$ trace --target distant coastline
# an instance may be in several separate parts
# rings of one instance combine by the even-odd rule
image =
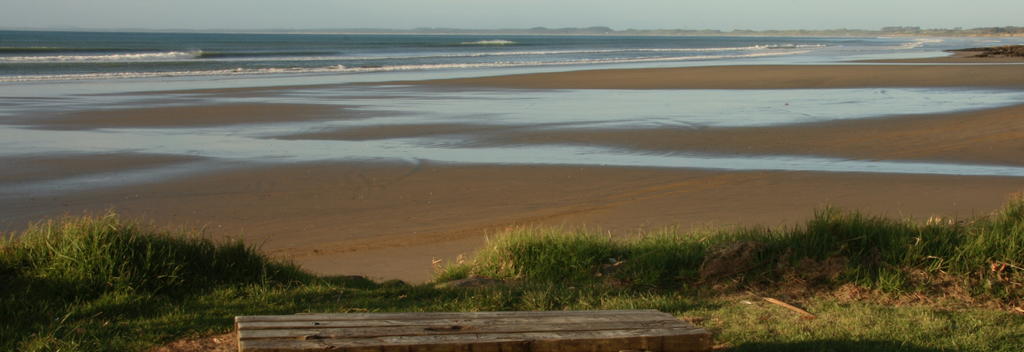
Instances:
[[[1024,37],[1024,27],[1009,26],[1003,27],[989,27],[966,29],[961,28],[945,29],[926,29],[906,26],[886,27],[878,30],[848,29],[806,30],[802,29],[782,30],[759,30],[737,29],[728,31],[711,29],[632,29],[618,30],[602,26],[580,28],[575,27],[565,28],[536,27],[527,29],[502,29],[492,30],[445,28],[419,28],[411,30],[371,29],[348,29],[343,31],[349,33],[412,34],[495,34],[518,35],[611,35],[634,36],[814,36],[837,37],[909,36],[963,37],[987,36],[1010,37]],[[321,31],[308,31],[303,33],[325,33],[331,31],[323,30]]]
[[[1024,37],[1024,27],[1014,26],[963,28],[924,28],[913,26],[891,26],[875,30],[865,29],[849,29],[845,28],[817,30],[796,29],[782,30],[760,30],[740,29],[728,30],[706,29],[629,29],[619,30],[603,26],[557,28],[539,27],[516,29],[470,29],[437,27],[406,29],[368,28],[276,29],[164,29],[120,28],[1,28],[0,30],[19,31],[147,32],[210,33],[269,33],[292,34],[409,34],[432,35],[524,35],[607,36],[802,36],[825,37],[922,37]]]

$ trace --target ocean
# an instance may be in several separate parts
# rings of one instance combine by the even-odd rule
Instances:
[[[593,138],[575,141],[522,139],[542,132],[574,134],[607,131],[700,130],[710,128],[754,128],[889,116],[904,116],[997,108],[1017,104],[1024,98],[1019,90],[984,88],[894,88],[744,90],[721,89],[655,90],[547,90],[448,88],[398,84],[394,81],[591,69],[759,64],[855,64],[853,60],[942,56],[945,49],[1004,44],[1013,39],[973,38],[894,38],[577,36],[151,33],[0,31],[0,161],[62,156],[155,155],[196,159],[194,163],[70,176],[53,180],[26,180],[0,191],[27,194],[109,187],[246,164],[332,161],[421,163],[571,165],[676,168],[1024,176],[1024,168],[1014,165],[969,165],[921,160],[851,160],[821,155],[777,155],[752,151],[741,155],[686,149],[645,149]],[[18,180],[17,171],[7,171],[0,176]]]
[[[0,83],[137,78],[264,76],[283,75],[338,75],[385,72],[447,72],[485,69],[492,72],[510,68],[541,70],[620,66],[637,67],[724,64],[751,62],[785,63],[830,62],[862,58],[937,56],[942,50],[970,45],[985,45],[987,40],[919,38],[846,38],[701,36],[679,37],[639,36],[579,36],[292,34],[142,33],[99,32],[0,31]]]
[[[775,89],[532,89],[409,83],[415,80],[599,69],[749,65],[769,71],[772,65],[875,65],[855,60],[941,56],[946,49],[1006,44],[1014,39],[972,38],[652,37],[594,36],[256,34],[65,32],[0,31],[0,228],[13,229],[40,218],[112,209],[149,217],[160,223],[207,224],[224,234],[253,233],[246,239],[283,248],[307,248],[273,229],[302,227],[308,248],[321,248],[324,239],[343,241],[438,231],[437,223],[476,224],[514,219],[622,218],[620,228],[704,218],[709,208],[736,220],[735,212],[792,218],[793,210],[834,202],[881,205],[870,210],[901,212],[908,203],[921,204],[917,214],[978,209],[1020,186],[1024,167],[1014,153],[1012,122],[1024,100],[1024,90],[994,85]],[[1007,75],[1013,78],[1019,70],[991,67]],[[676,74],[713,70],[670,70]],[[814,71],[796,68],[793,76]]]

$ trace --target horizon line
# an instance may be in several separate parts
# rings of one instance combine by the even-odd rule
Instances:
[[[30,27],[21,26],[13,27],[0,26],[0,30],[9,31],[40,31],[113,32],[118,31],[129,32],[198,32],[221,33],[254,32],[295,33],[358,33],[362,32],[405,33],[432,33],[457,32],[461,34],[478,33],[500,33],[504,32],[515,33],[573,32],[603,34],[634,33],[665,33],[670,32],[693,33],[759,33],[804,32],[821,33],[838,32],[898,33],[931,32],[968,32],[1006,30],[1010,33],[1024,33],[1024,27],[1010,25],[1006,26],[975,27],[971,28],[956,27],[950,28],[924,28],[917,26],[886,26],[875,29],[852,28],[808,29],[793,28],[787,29],[716,29],[708,28],[698,29],[676,28],[646,29],[629,28],[625,29],[616,29],[606,26],[570,27],[552,27],[538,26],[526,28],[500,28],[494,29],[447,27],[385,28],[360,27],[348,28],[182,28],[101,27],[65,26]]]

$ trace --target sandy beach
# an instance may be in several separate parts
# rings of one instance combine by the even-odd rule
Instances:
[[[923,219],[933,216],[962,217],[991,212],[1014,192],[1024,191],[1024,178],[1016,177],[776,171],[734,171],[668,168],[531,165],[460,165],[425,161],[353,162],[322,162],[213,167],[170,179],[98,189],[0,197],[2,231],[17,231],[31,221],[63,214],[102,213],[108,209],[161,226],[203,228],[208,237],[244,239],[272,255],[292,259],[314,272],[421,281],[430,279],[432,258],[449,260],[478,248],[487,236],[510,226],[546,226],[585,227],[624,236],[672,225],[684,229],[746,225],[791,226],[811,216],[814,209],[830,205],[875,214]],[[594,143],[651,152],[696,152],[718,154],[805,155],[858,160],[925,161],[1024,166],[1024,104],[982,110],[757,127],[561,130],[518,129],[499,126],[453,124],[370,126],[360,129],[320,130],[277,138],[353,141],[454,134],[488,135],[473,142],[481,146]],[[1024,65],[882,65],[740,66],[585,71],[399,83],[430,89],[480,87],[540,89],[754,89],[888,87],[978,87],[996,89],[1024,89]],[[40,118],[19,119],[39,129],[88,130],[96,128],[222,126],[253,122],[302,121],[358,117],[358,109],[296,104],[251,103],[208,106],[133,107],[76,111]],[[193,163],[220,163],[199,157],[124,153],[99,155],[20,157],[1,160],[19,170],[0,177],[0,187],[17,187],[28,182],[149,167]],[[246,90],[206,90],[202,94],[246,95]],[[269,89],[277,94],[303,86]]]
[[[1011,192],[1022,190],[1024,182],[1018,178],[791,172],[733,172],[662,169],[540,166],[461,166],[437,165],[307,164],[216,172],[162,182],[53,197],[3,200],[8,228],[46,216],[102,212],[110,207],[125,216],[143,219],[172,228],[204,228],[207,236],[241,238],[262,247],[267,253],[293,258],[305,267],[320,273],[369,275],[374,277],[425,280],[431,273],[430,263],[434,257],[451,259],[482,244],[484,236],[514,225],[546,225],[598,229],[622,235],[674,225],[683,229],[743,225],[788,226],[812,216],[812,210],[828,205],[899,217],[966,216],[985,213],[1000,206]]]
[[[984,87],[1017,88],[1024,87],[1024,65],[955,65],[941,64],[943,58],[938,63],[925,65],[862,64],[858,65],[774,65],[718,66],[671,68],[591,70],[475,78],[435,80],[427,83],[438,86],[489,87],[533,89],[757,89],[846,88],[923,87]],[[1018,63],[1024,60],[1012,59]],[[930,61],[917,60],[921,63]]]

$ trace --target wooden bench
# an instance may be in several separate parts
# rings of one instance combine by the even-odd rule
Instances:
[[[712,346],[710,333],[657,310],[607,310],[601,311],[485,312],[450,313],[387,313],[309,314],[256,316],[239,316],[235,318],[240,352],[289,351],[372,351],[433,352],[437,351],[494,352],[561,351],[614,352],[629,350],[662,352],[707,351]]]

